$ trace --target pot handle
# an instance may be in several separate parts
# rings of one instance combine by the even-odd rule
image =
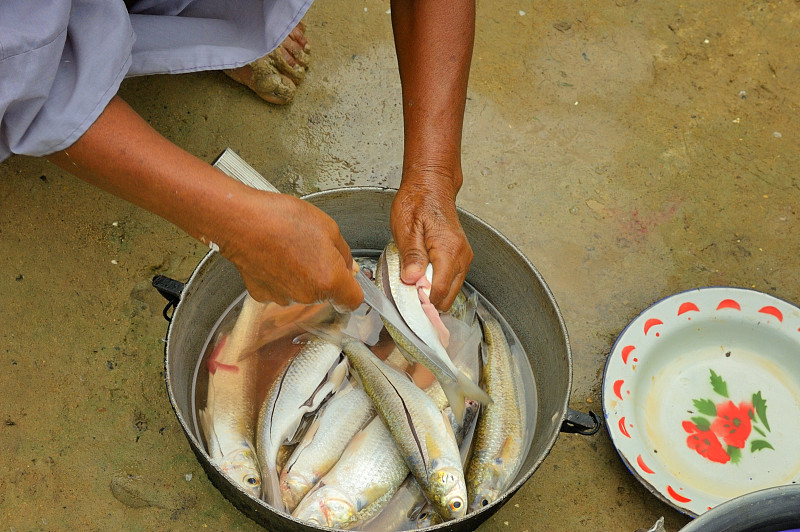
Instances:
[[[560,431],[566,433],[575,433],[587,436],[592,435],[599,431],[602,424],[600,417],[592,411],[585,413],[568,408],[567,409],[566,415],[561,427]]]
[[[184,285],[184,283],[162,275],[156,275],[152,281],[152,286],[156,288],[159,292],[168,302],[162,312],[163,317],[170,323],[172,318],[168,313],[169,309],[174,307],[179,303]]]

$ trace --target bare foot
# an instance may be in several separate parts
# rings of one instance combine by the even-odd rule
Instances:
[[[295,95],[297,86],[304,78],[310,59],[310,46],[305,35],[305,25],[301,22],[290,33],[280,46],[265,56],[245,66],[234,69],[223,70],[229,77],[249,87],[260,97],[270,103],[281,105],[291,102]]]

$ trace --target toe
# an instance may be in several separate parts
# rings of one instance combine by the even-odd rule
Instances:
[[[286,53],[285,58],[288,54],[288,61],[290,65],[299,65],[307,69],[310,59],[310,55],[297,41],[291,38],[287,38],[280,46]]]
[[[271,103],[278,104],[285,104],[290,102],[293,98],[296,91],[296,85],[291,78],[283,74],[272,61],[265,60],[270,56],[251,64],[253,67],[253,72],[254,90],[261,98]]]
[[[299,84],[304,78],[306,71],[305,67],[296,62],[289,52],[282,47],[279,47],[264,58],[267,62],[271,63],[277,71],[291,79],[295,84]]]
[[[279,72],[272,63],[262,59],[240,68],[223,71],[231,78],[247,86],[261,98],[270,103],[281,105],[291,102],[296,92],[296,86],[293,81]]]
[[[296,42],[299,46],[299,47],[307,52],[310,51],[310,44],[308,40],[305,35],[305,26],[301,21],[290,33],[288,38],[289,38]]]

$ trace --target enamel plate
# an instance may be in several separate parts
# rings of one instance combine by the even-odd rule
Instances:
[[[630,471],[656,496],[684,513],[695,516],[737,496],[775,486],[800,482],[800,308],[761,292],[738,288],[710,287],[675,294],[649,307],[628,325],[617,340],[607,360],[603,383],[603,407],[610,437]]]

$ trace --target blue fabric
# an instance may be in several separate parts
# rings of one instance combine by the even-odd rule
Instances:
[[[176,73],[237,67],[249,63],[276,48],[297,24],[310,6],[312,0],[144,0],[123,2],[118,0],[4,0],[0,4],[0,161],[14,153],[41,156],[70,147],[90,126],[117,92],[124,77],[157,73]]]

